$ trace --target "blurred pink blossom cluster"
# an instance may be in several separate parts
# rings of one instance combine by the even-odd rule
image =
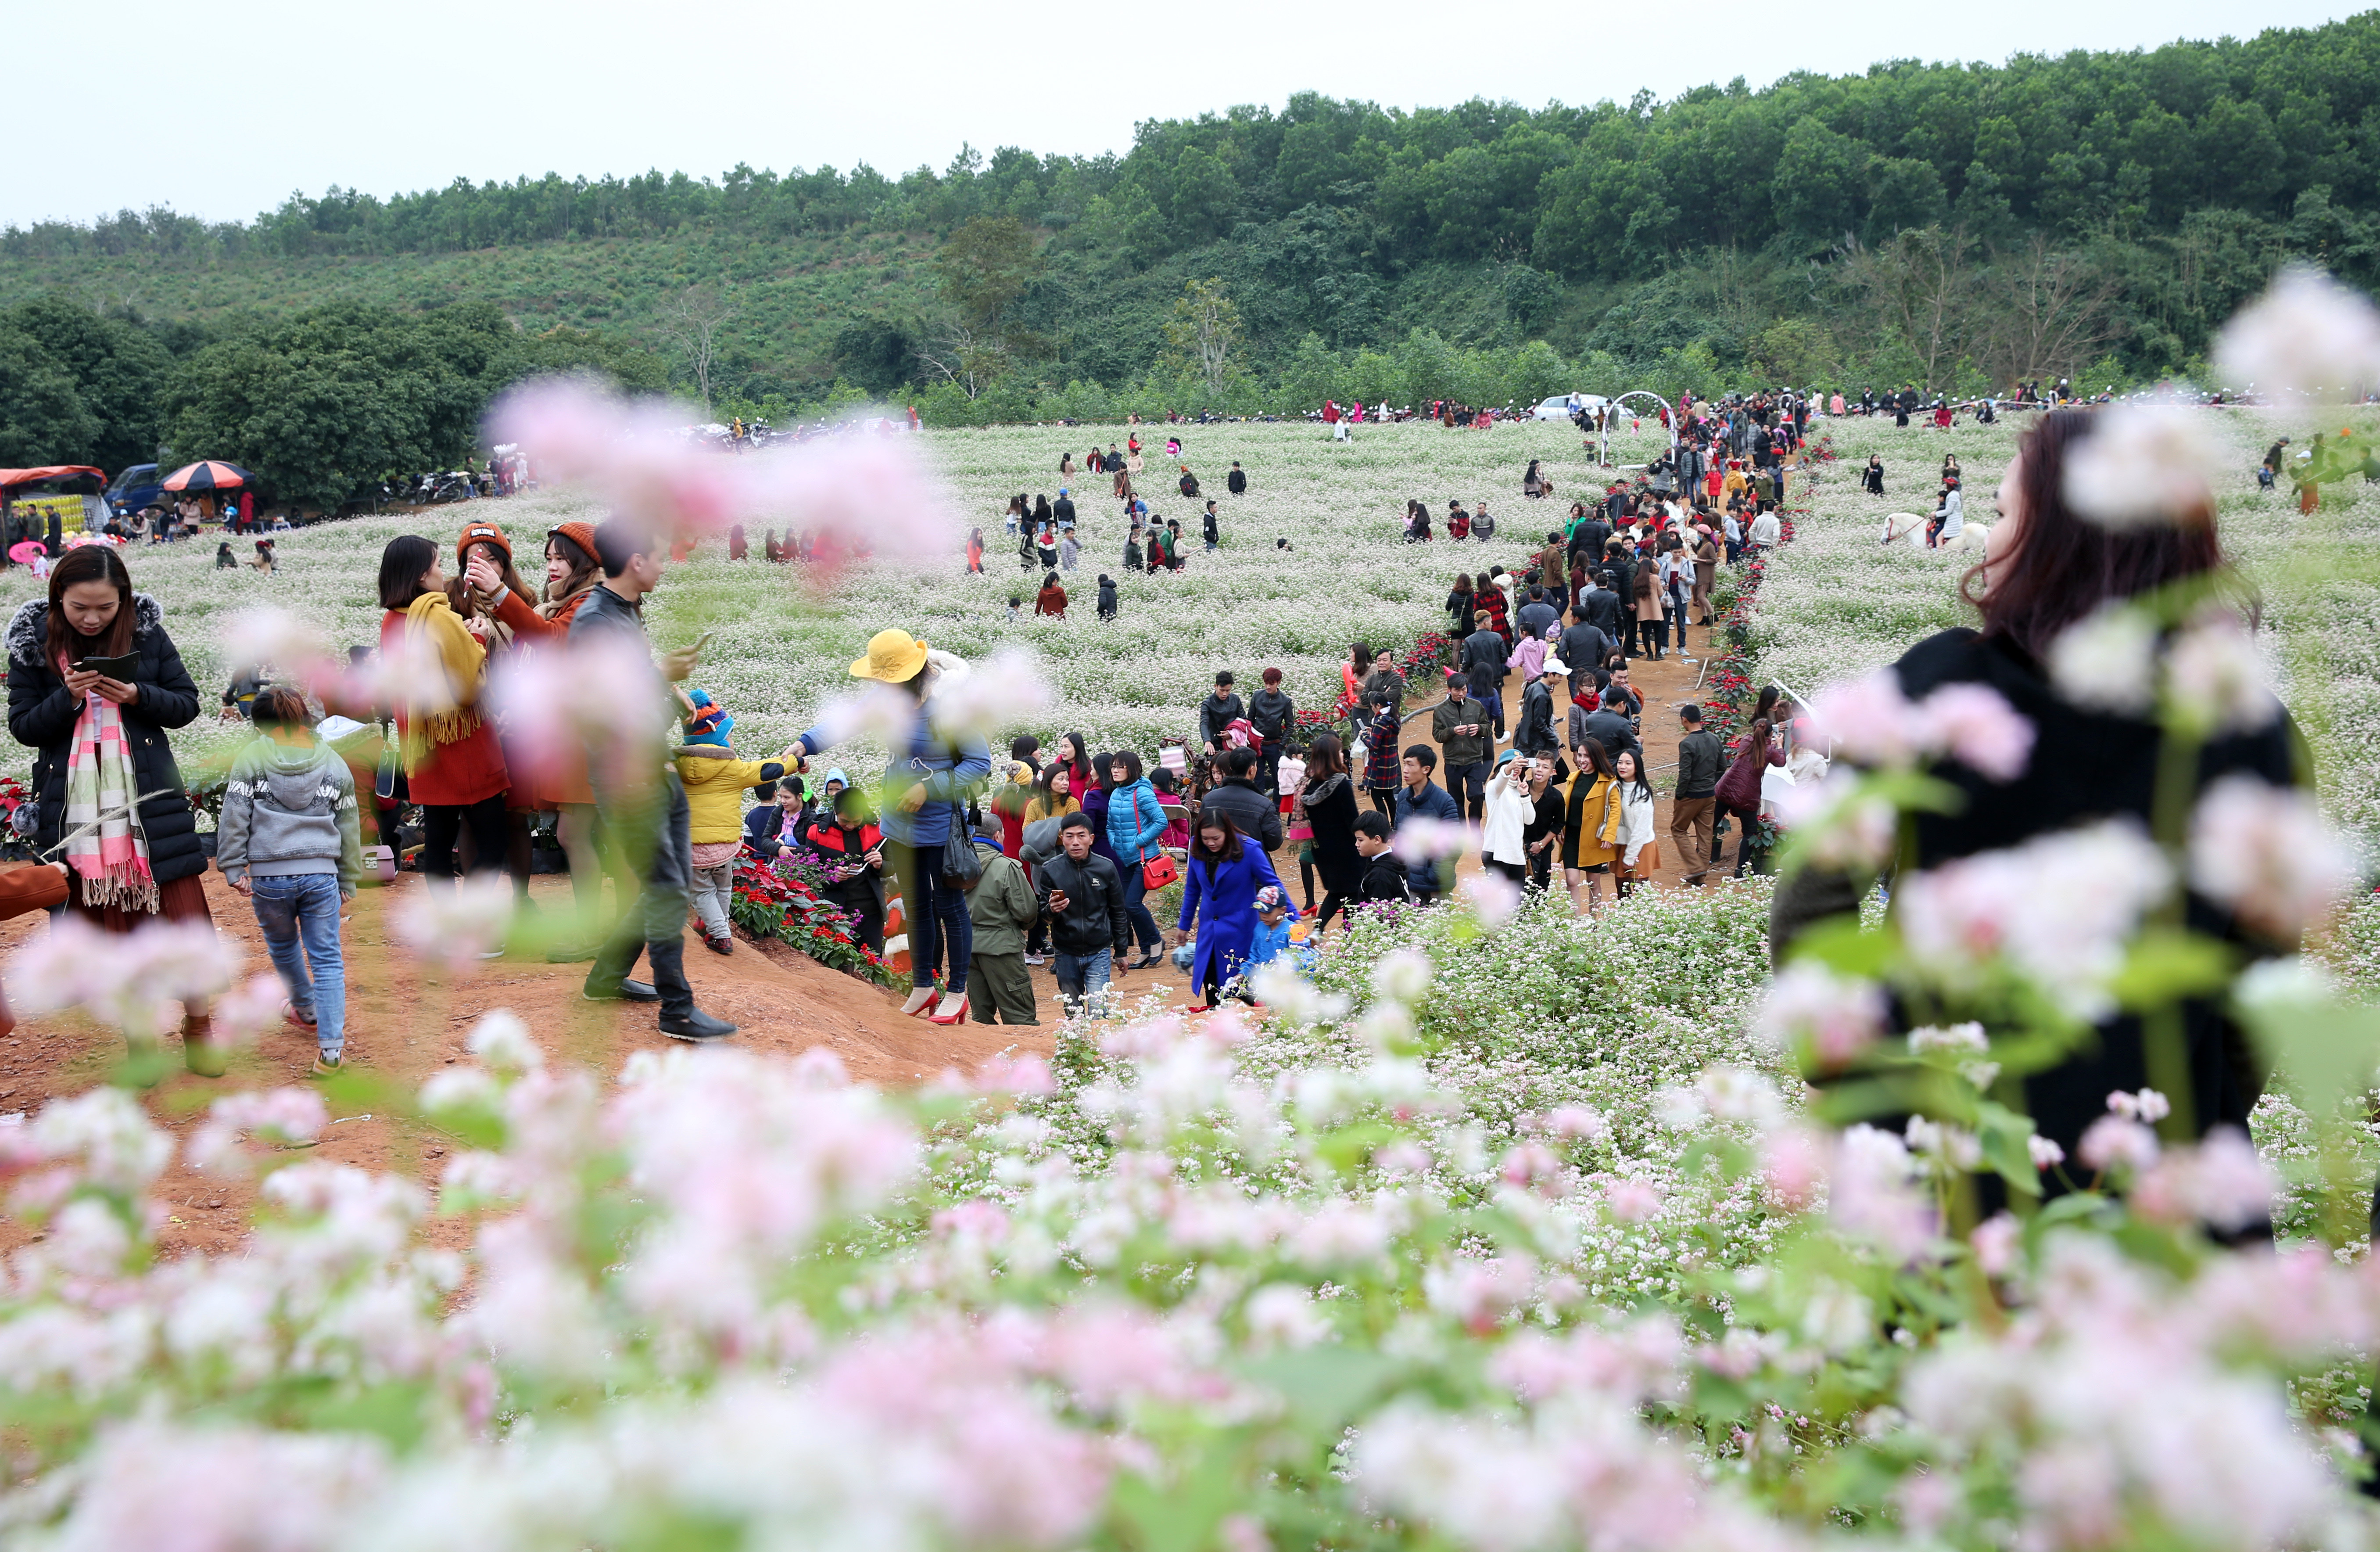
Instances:
[[[1951,989],[1973,986],[1996,965],[2019,972],[2078,1018],[2098,1018],[2112,1005],[2107,984],[2122,964],[2127,946],[2145,911],[2164,898],[2174,879],[2163,854],[2136,826],[2112,821],[2038,837],[2020,847],[1954,861],[1906,879],[1897,898],[1902,934],[1914,965]]]
[[[195,1008],[231,988],[242,962],[240,949],[208,924],[153,921],[127,935],[112,935],[70,912],[53,921],[47,931],[30,939],[9,959],[5,977],[9,999],[18,1012],[35,1015],[77,1008],[136,1042],[153,1041],[173,1026],[188,1008]]]
[[[1896,671],[1887,666],[1855,679],[1840,681],[1819,691],[1809,716],[1820,737],[1833,739],[1840,755],[1857,765],[1884,768],[1907,766],[1939,755],[1952,758],[1995,781],[2008,781],[2023,773],[2034,741],[2034,728],[1998,693],[1982,685],[1957,683],[1941,686],[1919,703],[1912,703],[1902,694]]]
[[[947,553],[957,544],[958,530],[910,439],[846,433],[729,457],[682,434],[692,410],[665,401],[626,399],[582,380],[547,379],[506,394],[489,412],[489,435],[497,442],[516,442],[559,483],[577,486],[681,540],[722,534],[734,523],[787,525],[812,533],[828,563],[867,553],[910,560]]]

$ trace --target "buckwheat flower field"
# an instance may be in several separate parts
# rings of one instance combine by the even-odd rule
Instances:
[[[849,690],[848,667],[874,631],[896,625],[972,662],[1008,647],[1031,654],[1056,692],[1044,739],[1080,730],[1095,747],[1155,751],[1162,739],[1188,739],[1217,669],[1232,668],[1245,695],[1276,666],[1299,708],[1328,707],[1340,692],[1339,666],[1354,641],[1399,651],[1448,621],[1442,605],[1458,572],[1517,566],[1580,494],[1603,489],[1568,423],[1512,422],[1482,433],[1416,422],[1366,427],[1338,445],[1318,425],[1255,423],[1181,427],[1183,457],[1167,460],[1164,426],[1141,426],[1146,468],[1135,483],[1156,519],[1181,520],[1186,568],[1175,573],[1128,572],[1122,562],[1128,527],[1106,476],[1073,477],[1082,551],[1063,619],[1032,614],[1043,571],[1023,569],[1001,518],[1012,495],[1058,496],[1060,456],[1123,441],[1122,427],[1027,427],[924,434],[924,459],[944,485],[947,543],[933,553],[883,552],[827,580],[763,561],[764,525],[747,523],[750,559],[732,563],[716,538],[672,570],[646,611],[651,634],[668,646],[716,630],[695,678],[735,715],[738,749],[765,753],[810,726],[826,698]],[[222,637],[240,611],[267,606],[291,611],[337,646],[377,642],[376,568],[382,545],[396,533],[419,533],[449,544],[467,520],[495,521],[512,539],[517,569],[533,587],[541,580],[543,533],[558,522],[604,517],[604,492],[544,493],[326,524],[278,536],[279,572],[216,569],[212,545],[195,543],[128,551],[136,586],[154,595],[206,703],[253,650]],[[1448,501],[1484,502],[1500,525],[1492,544],[1446,542],[1442,525]],[[175,736],[186,768],[228,759],[237,735],[204,720]],[[1439,538],[1426,546],[1401,542],[1405,500],[1430,504]],[[1651,422],[1618,439],[1616,457],[1642,463],[1667,444]],[[1557,483],[1557,500],[1524,501],[1520,480],[1534,457]],[[17,568],[0,579],[0,601],[12,610],[38,587]],[[1095,611],[1102,571],[1118,582],[1120,617],[1102,623]],[[1208,495],[1219,503],[1221,547],[1206,552],[1199,521]],[[967,574],[964,550],[969,528],[984,531],[986,574]],[[1230,496],[1225,479],[1235,458],[1250,477],[1247,495]],[[1196,472],[1201,499],[1180,496],[1178,462]],[[30,751],[10,744],[5,768],[22,775]],[[1023,599],[1023,618],[1008,618],[1010,597]]]

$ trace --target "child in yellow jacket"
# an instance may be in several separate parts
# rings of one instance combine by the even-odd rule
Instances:
[[[730,910],[735,869],[744,838],[742,794],[748,788],[783,776],[791,751],[770,762],[736,760],[728,745],[734,719],[705,690],[693,690],[680,692],[686,720],[675,764],[688,804],[692,849],[692,898],[703,923],[707,947],[722,955],[734,952]]]

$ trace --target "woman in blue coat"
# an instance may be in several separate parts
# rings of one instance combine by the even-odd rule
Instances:
[[[1147,890],[1143,864],[1160,854],[1160,841],[1169,822],[1152,784],[1146,779],[1138,754],[1122,750],[1109,757],[1111,780],[1104,810],[1105,838],[1124,886],[1126,912],[1142,954],[1126,968],[1140,969],[1158,963],[1161,938],[1154,918],[1144,902]]]
[[[1177,947],[1196,921],[1198,929],[1191,975],[1201,998],[1189,1010],[1202,1011],[1219,1001],[1221,989],[1239,971],[1250,953],[1257,927],[1256,901],[1258,891],[1268,886],[1281,887],[1268,856],[1259,847],[1246,843],[1228,815],[1210,810],[1199,814],[1185,869],[1184,901],[1177,928]]]

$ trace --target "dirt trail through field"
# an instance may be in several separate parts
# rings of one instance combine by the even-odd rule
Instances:
[[[395,886],[361,892],[344,930],[350,988],[346,1048],[358,1074],[387,1080],[407,1094],[431,1073],[465,1057],[467,1035],[484,1013],[504,1008],[522,1018],[552,1060],[579,1062],[611,1080],[633,1051],[674,1045],[658,1033],[651,1006],[588,1003],[578,992],[588,967],[505,958],[455,982],[425,975],[385,930],[389,910],[425,885],[419,874],[405,874]],[[946,1029],[898,1015],[898,996],[834,972],[784,946],[739,940],[732,956],[710,953],[689,931],[686,964],[701,1007],[741,1026],[735,1047],[786,1057],[821,1046],[832,1050],[854,1078],[892,1087],[917,1082],[953,1066],[965,1071],[1006,1048],[1049,1053],[1052,1025],[1017,1032],[970,1023]],[[120,1039],[78,1016],[26,1020],[0,1044],[0,1112],[33,1112],[51,1097],[78,1094],[101,1082],[124,1053]],[[179,1041],[166,1042],[176,1072],[143,1097],[157,1122],[185,1136],[216,1094],[303,1082],[313,1056],[313,1036],[283,1026],[235,1055],[226,1079],[208,1081],[179,1071]],[[456,1142],[431,1130],[373,1113],[370,1103],[334,1103],[334,1120],[312,1156],[434,1179]],[[177,1163],[160,1191],[171,1216],[159,1239],[164,1253],[230,1251],[246,1229],[253,1191],[200,1177]],[[249,973],[271,973],[251,906],[211,870],[204,883],[217,929],[246,949]],[[47,928],[38,913],[0,924],[0,959]],[[567,879],[538,877],[532,899],[543,910],[568,909]],[[0,1250],[23,1242],[29,1233],[22,1224],[0,1219]]]

